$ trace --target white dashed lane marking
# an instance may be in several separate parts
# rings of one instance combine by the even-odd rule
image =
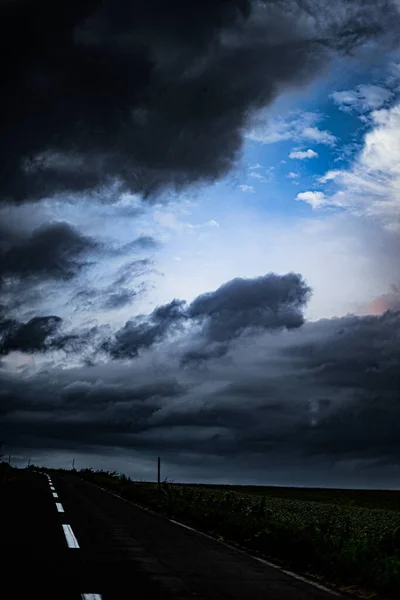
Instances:
[[[75,536],[71,526],[68,524],[62,524],[62,526],[66,541],[69,548],[78,549],[80,548],[79,544]],[[102,600],[102,595],[94,593],[81,593],[81,600]],[[48,480],[52,494],[53,498],[58,498],[58,494],[55,492],[55,488],[49,475],[45,474]],[[65,513],[63,506],[60,502],[56,502],[56,508],[59,513]]]
[[[63,529],[67,544],[69,548],[79,548],[79,545],[77,540],[70,525],[66,524],[62,524]]]

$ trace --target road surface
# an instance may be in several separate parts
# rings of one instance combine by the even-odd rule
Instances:
[[[156,599],[197,600],[334,600],[332,594],[266,565],[225,545],[137,507],[73,475],[43,474],[20,471],[13,481],[0,484],[1,588],[8,589],[7,598],[37,598],[41,600],[74,600],[84,598],[88,600]]]

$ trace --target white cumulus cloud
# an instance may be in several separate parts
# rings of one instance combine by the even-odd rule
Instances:
[[[208,222],[208,224],[209,226],[218,228],[220,227],[218,222],[216,220],[212,219]]]
[[[308,149],[304,151],[298,151],[292,150],[289,155],[289,158],[301,160],[314,158],[318,157],[318,153],[311,149]]]
[[[343,110],[348,112],[353,111],[362,113],[381,108],[393,99],[394,95],[392,91],[384,87],[370,84],[370,85],[358,85],[355,90],[346,90],[334,92],[331,96],[336,105],[337,105]]]
[[[320,191],[308,191],[297,194],[296,199],[307,203],[315,210],[324,206],[329,203],[324,193]]]
[[[254,193],[254,187],[250,185],[243,184],[238,187],[244,192],[249,193]]]
[[[366,133],[362,149],[353,162],[349,169],[328,171],[324,176],[319,179],[320,183],[336,183],[340,189],[327,199],[328,203],[335,204],[339,203],[356,213],[360,213],[378,218],[390,229],[400,229],[400,103],[389,109],[383,109],[371,112],[371,120],[372,128]]]
[[[291,140],[302,142],[307,142],[307,141],[330,146],[334,146],[339,139],[326,129],[321,129],[317,126],[323,119],[323,115],[311,112],[291,112],[287,115],[270,118],[264,114],[257,116],[254,120],[251,128],[245,136],[252,140],[260,142],[264,144],[268,144]]]
[[[250,175],[250,177],[261,180],[261,181],[265,181],[265,179],[260,173],[252,171],[249,175]]]
[[[313,141],[316,143],[332,146],[336,144],[337,140],[336,136],[335,136],[326,130],[321,130],[316,127],[305,127],[302,132],[302,137],[306,140]]]

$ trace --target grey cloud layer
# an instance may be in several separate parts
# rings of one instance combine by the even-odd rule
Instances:
[[[132,361],[116,361],[66,370],[55,368],[50,372],[16,377],[3,372],[1,399],[4,432],[9,441],[22,447],[67,448],[72,444],[76,449],[94,448],[100,453],[108,447],[127,448],[151,454],[160,453],[178,462],[183,451],[186,464],[196,464],[201,459],[211,465],[222,456],[228,465],[237,459],[253,468],[282,463],[320,461],[326,466],[345,460],[395,466],[400,460],[400,406],[398,400],[400,356],[398,340],[400,332],[400,313],[387,312],[380,317],[351,317],[308,323],[297,329],[286,330],[276,334],[269,332],[230,343],[228,362],[217,357],[209,360],[206,372],[193,367],[182,370],[173,347],[166,342]]]
[[[293,325],[293,314],[282,323],[282,309],[291,301],[296,315],[310,292],[301,277],[291,274],[286,276],[269,275],[251,280],[232,280],[214,292],[200,296],[188,306],[180,300],[160,307],[140,323],[130,322],[109,340],[107,350],[115,360],[88,360],[85,366],[67,369],[56,367],[16,376],[2,369],[1,399],[3,430],[9,442],[19,447],[64,449],[72,445],[83,452],[91,447],[101,453],[112,447],[153,454],[161,452],[178,464],[183,452],[186,466],[205,459],[211,466],[223,456],[228,465],[237,459],[257,470],[268,464],[320,462],[322,469],[343,461],[394,466],[400,461],[400,405],[398,399],[400,364],[400,312],[389,311],[378,317],[347,317]],[[206,368],[200,368],[197,362],[187,362],[184,370],[180,363],[196,340],[206,355]],[[225,331],[223,352],[211,351],[216,347],[213,335],[209,335],[214,316],[218,315],[218,332]],[[107,334],[106,330],[84,333],[97,348]],[[25,352],[39,350],[39,345],[25,343]],[[58,347],[66,346],[67,338],[59,337]],[[191,311],[202,321],[193,325]],[[238,329],[234,314],[241,317],[241,325]],[[264,310],[269,318],[259,321]],[[244,293],[234,296],[239,286]],[[243,297],[248,311],[243,312]],[[272,306],[277,320],[271,318]]]
[[[140,236],[127,243],[123,243],[101,237],[84,235],[85,223],[79,229],[66,222],[54,221],[44,223],[33,230],[26,213],[17,219],[19,208],[13,210],[8,226],[0,226],[0,285],[1,295],[0,312],[6,315],[24,319],[38,312],[54,311],[53,306],[60,306],[69,297],[69,307],[81,311],[94,310],[113,310],[130,305],[146,286],[145,277],[154,270],[153,260],[145,256],[159,248],[159,243],[151,236]],[[96,269],[103,277],[92,276]],[[0,220],[7,222],[7,211]],[[44,310],[41,305],[44,300],[48,302]]]
[[[72,279],[85,263],[85,256],[91,250],[95,250],[97,243],[92,239],[83,235],[67,223],[57,222],[45,224],[31,232],[7,230],[1,231],[0,254],[0,281],[6,279],[44,279],[65,280]]]
[[[208,338],[215,341],[223,341],[236,337],[245,329],[272,329],[284,327],[289,328],[302,326],[304,320],[302,311],[310,296],[311,290],[302,279],[300,275],[292,274],[281,276],[272,274],[252,279],[235,279],[223,285],[216,291],[204,294],[195,299],[188,308],[188,315],[192,318],[208,318],[205,327],[205,332]]]
[[[139,317],[132,321],[128,321],[122,329],[116,333],[114,340],[105,342],[104,348],[113,358],[131,358],[137,356],[140,350],[148,348],[165,338],[167,334],[172,333],[181,323],[184,316],[183,307],[184,301],[173,300],[170,304],[157,308],[146,320]]]
[[[223,285],[215,291],[198,296],[189,306],[182,300],[175,300],[166,305],[156,308],[148,318],[140,317],[126,323],[123,329],[116,333],[114,340],[107,342],[104,347],[114,358],[135,357],[142,348],[147,348],[173,334],[182,330],[185,325],[201,326],[201,333],[197,332],[195,347],[189,349],[183,358],[183,362],[213,355],[223,355],[227,348],[226,343],[238,337],[245,331],[301,327],[304,321],[302,311],[309,297],[311,291],[299,274],[291,274],[283,276],[269,274],[254,279],[235,279]],[[221,344],[216,347],[213,343]]]
[[[304,321],[302,311],[309,298],[311,291],[299,274],[290,274],[281,276],[271,273],[261,277],[250,279],[242,279],[238,278],[226,283],[216,290],[199,296],[189,305],[183,300],[176,299],[165,305],[159,306],[149,315],[140,315],[129,321],[110,338],[103,341],[101,348],[113,358],[134,358],[142,351],[185,330],[194,330],[194,346],[187,349],[183,362],[190,360],[194,353],[204,352],[206,356],[220,356],[227,351],[229,342],[244,333],[300,327]],[[24,351],[44,350],[35,346],[40,322],[40,332],[46,319],[62,320],[56,317],[38,317],[25,324],[19,324],[9,319],[4,318],[4,339],[2,347],[3,354],[19,349]],[[126,266],[122,275],[117,273],[118,285],[106,291],[103,302],[109,309],[124,306],[132,300],[133,291],[124,289],[121,284],[125,282]],[[91,292],[84,290],[78,298],[83,305],[96,302],[98,295],[95,289]],[[146,260],[138,260],[128,265],[129,277],[136,276],[136,268],[148,266]],[[20,329],[23,333],[24,343],[18,347],[18,342],[9,340],[20,339]],[[88,334],[84,333],[79,348],[83,345]],[[27,339],[32,332],[32,343]],[[44,343],[50,332],[41,340]],[[49,349],[57,345],[56,341]]]
[[[390,0],[370,1],[361,3],[342,0],[334,9],[324,0],[301,2],[242,0],[212,0],[190,3],[180,0],[62,2],[55,5],[47,0],[39,0],[34,5],[26,1],[7,3],[1,9],[1,44],[9,58],[2,67],[3,94],[0,103],[2,173],[0,183],[3,200],[22,201],[63,192],[77,192],[93,189],[116,180],[146,195],[163,188],[218,178],[230,169],[238,156],[247,117],[255,110],[269,103],[284,86],[302,83],[314,75],[332,50],[349,51],[364,42],[379,39],[381,43],[393,37],[399,19],[396,4]]]
[[[46,223],[32,230],[22,218],[20,223],[13,223],[10,227],[0,226],[0,290],[1,294],[0,313],[7,318],[26,318],[39,310],[43,314],[41,306],[43,299],[54,301],[63,287],[65,292],[85,270],[99,260],[100,244],[90,236],[86,236],[66,222],[54,222]],[[55,309],[51,305],[50,313]]]
[[[311,292],[299,274],[267,275],[252,279],[235,279],[188,304],[178,299],[157,308],[149,315],[136,315],[116,332],[93,322],[82,328],[61,320],[54,308],[27,316],[9,317],[19,302],[34,307],[57,286],[69,286],[66,296],[80,312],[126,308],[141,290],[137,282],[155,268],[148,255],[158,244],[150,235],[107,247],[85,234],[83,214],[79,231],[67,223],[53,222],[33,230],[26,212],[20,228],[1,225],[0,274],[3,297],[0,313],[0,435],[10,446],[55,449],[120,448],[170,456],[186,465],[240,462],[243,468],[297,460],[367,460],[394,465],[400,462],[399,360],[400,314],[393,309],[380,317],[347,318],[305,323],[302,312]],[[65,192],[96,191],[98,205],[107,200],[113,203],[111,218],[138,215],[143,208],[119,204],[121,187],[148,197],[167,189],[217,179],[231,169],[239,155],[246,123],[253,112],[271,102],[283,89],[307,82],[335,51],[349,52],[366,42],[391,43],[399,25],[396,3],[389,0],[341,1],[333,5],[324,0],[287,1],[215,0],[194,3],[181,0],[33,2],[6,2],[0,9],[0,49],[11,58],[2,65],[0,202],[12,204],[16,215],[23,207],[13,205]],[[79,277],[86,266],[105,257],[114,263],[106,279]],[[80,196],[80,202],[90,202],[91,193]]]
[[[43,351],[49,348],[47,344],[49,338],[54,335],[62,321],[59,317],[53,316],[48,316],[44,317],[36,317],[25,323],[19,323],[10,319],[0,319],[0,354],[5,355],[15,351],[30,353]]]

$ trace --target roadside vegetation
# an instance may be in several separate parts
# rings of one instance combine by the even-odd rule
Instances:
[[[5,461],[2,453],[3,443],[0,439],[0,483],[6,482],[7,481],[11,478],[13,470],[9,463]]]
[[[4,482],[9,480],[11,477],[13,472],[13,468],[7,463],[9,462],[1,461],[0,464],[0,482]]]
[[[111,490],[136,503],[177,519],[214,536],[218,539],[234,544],[296,571],[333,584],[343,591],[356,593],[364,598],[399,598],[400,580],[400,526],[399,493],[338,490],[302,490],[294,488],[258,488],[258,493],[239,492],[227,486],[182,485],[165,482],[161,485],[132,481],[125,476],[115,473],[85,469],[77,474],[83,478]]]
[[[31,465],[28,470],[74,475],[108,489],[137,504],[183,522],[224,541],[326,584],[365,600],[380,599],[398,600],[400,587],[400,492],[388,491],[350,490],[190,484],[177,484],[165,481],[161,484],[134,481],[123,474],[108,471],[48,469]],[[12,468],[6,463],[0,463],[0,476],[10,477],[10,472],[21,471]]]

